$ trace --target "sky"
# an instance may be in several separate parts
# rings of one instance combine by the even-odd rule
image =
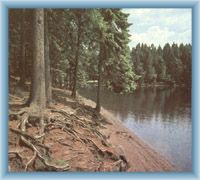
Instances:
[[[192,14],[191,9],[169,9],[165,8],[161,9],[139,8],[133,9],[127,8],[129,9],[123,9],[123,12],[130,14],[128,18],[128,22],[133,24],[129,27],[131,37],[130,38],[131,42],[129,44],[130,47],[135,47],[139,43],[145,43],[149,45],[153,43],[156,47],[160,45],[163,47],[166,42],[171,44],[174,42],[178,44],[182,43],[186,44],[192,42]]]

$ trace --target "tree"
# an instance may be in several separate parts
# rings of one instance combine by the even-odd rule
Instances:
[[[179,48],[180,52],[180,57],[182,64],[183,68],[181,78],[182,76],[182,81],[187,87],[191,87],[192,75],[192,47],[190,44],[185,44],[187,45],[180,44]]]
[[[104,20],[103,16],[104,10],[94,10],[92,13],[92,20],[94,24],[94,28],[95,28],[98,34],[97,42],[99,43],[99,51],[98,66],[98,70],[97,81],[98,79],[97,93],[96,108],[94,108],[98,111],[96,112],[100,112],[101,108],[100,97],[101,88],[102,78],[102,69],[103,63],[106,53],[106,47],[105,43],[106,35],[107,27],[108,29],[106,22]],[[98,22],[97,20],[98,18]]]
[[[167,72],[167,78],[166,78],[169,82],[173,82],[174,80],[172,75],[173,73],[173,67],[174,63],[173,65],[174,56],[173,54],[169,43],[165,44],[165,45],[163,49],[163,58],[166,63],[167,70],[166,74]]]
[[[77,22],[77,38],[76,49],[75,62],[74,69],[74,73],[73,77],[74,77],[73,81],[72,96],[74,98],[76,97],[77,83],[77,79],[78,65],[79,61],[80,49],[81,42],[82,30],[82,22],[83,24],[82,19],[83,17],[81,16],[84,16],[84,12],[83,12],[79,10],[77,10],[76,12],[75,10],[75,15]]]
[[[137,44],[136,48],[132,48],[131,55],[131,59],[133,63],[133,69],[138,76],[138,81],[137,81],[139,84],[140,85],[144,83],[144,81],[145,73],[146,73],[144,69],[144,63],[142,61],[142,53],[141,49],[140,44]]]
[[[46,11],[48,10],[44,11],[44,33],[45,31],[44,38],[44,43],[45,47],[44,51],[45,61],[45,85],[46,101],[47,105],[51,103],[52,99],[52,91],[51,86],[52,88],[51,81],[51,77],[50,66],[49,49],[49,35],[50,35],[48,31],[48,11]]]
[[[160,82],[170,84],[188,83],[191,79],[191,45],[180,45],[180,48],[175,44],[170,45],[166,44],[162,50],[161,46],[157,48],[153,45],[149,46],[145,44],[138,44],[132,51],[128,48],[129,36],[128,29],[130,25],[127,20],[128,16],[119,9],[92,9],[88,10],[64,9],[48,9],[45,13],[44,21],[45,41],[44,55],[45,57],[45,91],[47,105],[51,100],[51,75],[53,87],[66,88],[70,90],[75,98],[78,86],[89,85],[88,81],[95,83],[98,82],[97,95],[97,109],[100,109],[100,99],[101,85],[117,93],[132,92],[135,88],[135,81],[139,85],[152,84],[156,82]],[[32,64],[31,64],[33,44],[31,40],[32,36],[28,36],[32,30],[30,16],[31,10],[21,11],[11,10],[9,24],[10,30],[9,34],[10,40],[9,46],[10,54],[9,68],[12,75],[19,77],[21,82],[29,81],[31,76],[27,73],[32,71]],[[16,23],[22,20],[22,23]],[[25,52],[23,47],[27,48]],[[26,17],[26,21],[22,19]]]
[[[20,64],[19,63],[20,69],[19,67],[20,73],[20,78],[19,85],[20,87],[24,87],[25,86],[26,70],[26,56],[25,58],[26,54],[26,36],[25,31],[26,33],[25,27],[26,29],[25,22],[25,9],[22,9],[21,18],[21,44],[20,42],[21,46],[21,57],[19,62]]]
[[[156,61],[155,68],[157,75],[157,81],[160,82],[164,82],[166,77],[166,65],[164,59],[163,60],[162,56],[158,55],[156,57]]]
[[[130,52],[127,47],[129,40],[128,28],[130,25],[127,20],[128,15],[124,13],[119,9],[104,9],[97,12],[98,22],[97,26],[99,37],[100,48],[99,52],[98,73],[98,79],[97,98],[96,109],[99,113],[101,108],[100,101],[100,96],[102,80],[102,69],[106,70],[106,64],[108,61],[108,67],[112,64],[116,65],[111,67],[114,72],[114,68],[119,69],[121,73],[117,73],[123,76],[114,82],[113,80],[109,79],[109,85],[113,86],[116,91],[121,92],[125,89],[125,91],[129,91],[133,88],[135,88],[134,83],[134,74],[132,70],[131,66],[129,66],[130,61]],[[122,80],[127,86],[122,85]],[[107,69],[110,76],[109,67]],[[113,61],[114,63],[109,63],[109,59],[111,62]],[[111,78],[115,78],[112,75]]]
[[[145,83],[150,84],[156,83],[161,83],[165,85],[188,84],[185,82],[190,82],[192,81],[188,79],[185,77],[190,77],[191,73],[187,72],[190,68],[191,64],[191,56],[189,48],[185,49],[185,47],[182,43],[179,48],[178,45],[174,43],[171,45],[168,43],[166,43],[163,49],[159,46],[157,49],[154,45],[148,46],[145,44],[140,45],[139,43],[136,47],[137,48],[133,48],[131,53],[131,57],[133,64],[133,69],[135,70],[136,74],[140,76],[138,80],[138,84],[141,85],[145,82]],[[187,65],[184,63],[187,62]]]
[[[45,68],[44,49],[44,10],[42,9],[35,9],[34,12],[34,16],[33,23],[34,27],[33,28],[34,32],[33,53],[33,68],[32,79],[30,95],[30,106],[37,109],[41,111],[46,107],[46,102],[45,83]]]
[[[183,67],[180,57],[180,53],[179,48],[177,44],[173,43],[171,48],[173,55],[174,58],[173,61],[174,66],[172,68],[172,75],[176,83],[180,83],[182,78],[181,75],[182,75]]]
[[[106,50],[104,45],[103,42],[100,42],[99,58],[98,65],[98,83],[97,94],[96,109],[99,113],[101,109],[100,100],[101,85],[102,81],[102,71],[103,59],[105,58]]]
[[[148,52],[148,57],[147,57],[145,65],[146,71],[145,81],[147,82],[151,82],[149,83],[155,82],[156,78],[157,79],[154,66],[153,61],[153,57],[151,51]]]

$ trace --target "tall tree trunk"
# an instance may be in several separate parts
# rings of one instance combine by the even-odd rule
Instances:
[[[51,77],[50,66],[49,49],[49,39],[48,24],[48,20],[47,11],[44,11],[45,15],[44,23],[44,27],[45,35],[44,33],[45,39],[45,47],[44,51],[45,59],[45,81],[46,79],[45,83],[46,97],[46,101],[47,105],[51,103],[52,99],[52,82]]]
[[[79,58],[80,44],[81,40],[80,42],[81,32],[81,20],[79,16],[78,18],[78,24],[77,39],[77,47],[75,59],[74,75],[73,83],[72,96],[74,98],[76,97],[77,83],[77,76],[78,68]]]
[[[26,72],[26,67],[25,54],[26,42],[25,35],[26,37],[25,32],[26,32],[25,29],[25,9],[23,9],[21,15],[21,57],[19,63],[19,75],[20,77],[19,86],[23,88],[24,86],[25,88]]]
[[[33,64],[32,83],[30,95],[30,106],[35,108],[41,111],[43,109],[46,107],[46,102],[45,83],[45,68],[44,49],[44,10],[42,9],[35,9],[34,12],[34,18],[33,25],[34,23],[33,32],[34,30],[33,35]]]
[[[101,81],[102,81],[101,79],[102,73],[103,57],[104,51],[103,53],[104,49],[103,46],[104,46],[102,42],[100,44],[99,58],[98,67],[98,82],[97,93],[96,108],[96,109],[99,113],[101,109],[100,97],[101,89]]]

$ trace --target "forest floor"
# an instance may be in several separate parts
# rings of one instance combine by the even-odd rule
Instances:
[[[9,97],[9,153],[9,170],[14,172],[25,171],[132,171],[136,172],[161,171],[176,171],[177,169],[163,157],[122,125],[120,121],[115,119],[111,113],[102,108],[101,115],[94,110],[95,104],[94,102],[78,95],[76,99],[72,99],[69,91],[53,88],[53,102],[43,113],[45,125],[43,135],[40,134],[40,125],[37,121],[33,121],[34,117],[32,117],[32,121],[37,123],[27,122],[25,132],[20,130],[24,113],[20,110],[24,109],[23,105],[26,101],[29,95],[28,91],[23,91],[17,87],[17,81],[10,82]]]

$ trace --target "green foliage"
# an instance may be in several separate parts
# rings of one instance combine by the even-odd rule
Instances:
[[[130,58],[130,51],[128,47],[129,38],[128,29],[129,25],[127,19],[128,15],[124,13],[119,9],[101,9],[97,14],[98,17],[102,16],[101,17],[96,26],[98,30],[99,34],[99,41],[103,44],[104,48],[104,52],[102,60],[103,74],[103,81],[105,86],[114,91],[119,93],[126,92],[130,92],[134,90],[136,86],[135,81],[136,76],[135,75],[132,68],[132,64]]]
[[[128,14],[123,13],[120,9],[46,9],[49,32],[49,54],[51,65],[52,82],[53,86],[71,89],[74,79],[74,73],[76,65],[76,57],[78,53],[78,60],[77,82],[78,86],[87,86],[89,81],[97,81],[99,72],[98,68],[100,49],[100,44],[102,44],[103,50],[101,58],[102,84],[108,88],[118,93],[131,92],[136,88],[136,84],[142,84],[146,83],[153,84],[159,82],[191,85],[191,59],[192,49],[191,45],[181,45],[179,46],[175,44],[171,45],[167,44],[163,48],[159,47],[157,49],[154,45],[148,46],[144,44],[139,44],[134,48],[131,51],[128,46],[129,40],[129,31]],[[23,30],[21,24],[22,9],[11,9],[9,12],[9,61],[10,75],[20,76],[19,72],[20,66],[20,49],[22,32],[25,31],[26,41],[26,78],[30,81],[32,66],[32,9],[25,9],[25,25]],[[79,36],[79,45],[77,45],[78,41]]]
[[[97,80],[98,74],[98,64],[100,47],[100,43],[104,45],[104,50],[102,60],[103,84],[109,88],[117,92],[131,92],[135,87],[135,82],[136,76],[132,68],[132,64],[130,56],[130,51],[128,47],[129,38],[128,29],[130,25],[127,20],[128,16],[119,9],[45,9],[47,16],[49,40],[49,55],[51,66],[52,82],[53,86],[64,87],[71,89],[74,80],[77,55],[77,51],[78,51],[77,82],[79,86],[86,86],[89,80]],[[31,16],[32,10],[26,10],[25,17],[26,15],[26,29],[22,29],[20,26],[20,17],[22,14],[21,10],[9,10],[10,18],[9,24],[10,28],[10,67],[18,67],[20,56],[20,37],[23,31],[30,32],[32,26],[31,22],[32,22]],[[31,53],[30,55],[28,67],[28,72],[31,72]],[[30,38],[26,45],[31,47],[32,43]],[[17,72],[12,72],[17,76],[21,76],[15,68],[13,68]],[[27,52],[31,52],[31,50],[27,48]],[[30,73],[26,76],[30,78]],[[79,45],[77,44],[79,36]]]
[[[187,86],[191,86],[191,66],[192,62],[191,55],[192,48],[191,45],[185,45],[181,44],[179,47],[176,43],[171,45],[168,42],[162,49],[160,46],[156,49],[153,45],[149,46],[145,44],[140,45],[139,43],[136,47],[132,49],[131,56],[133,64],[133,68],[136,74],[140,76],[140,77],[137,81],[138,84],[141,85],[145,83],[150,84],[158,83],[162,83],[170,85],[177,84],[184,84]]]

